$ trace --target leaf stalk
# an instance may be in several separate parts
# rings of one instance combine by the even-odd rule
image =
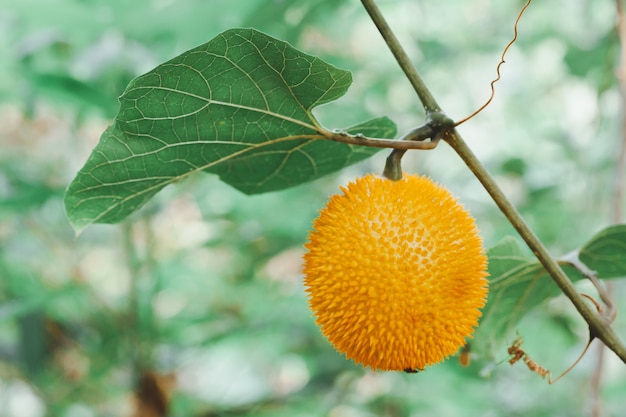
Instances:
[[[414,135],[417,129],[413,129],[401,138],[396,139],[371,138],[359,134],[353,135],[346,132],[339,132],[321,131],[322,137],[326,139],[347,144],[383,148],[387,148],[406,151],[411,149],[428,150],[434,149],[438,143],[436,140],[424,141],[431,136],[423,137]]]

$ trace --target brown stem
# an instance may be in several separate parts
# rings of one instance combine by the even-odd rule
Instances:
[[[437,141],[424,141],[426,138],[415,138],[412,135],[415,130],[410,131],[407,135],[399,139],[392,139],[372,138],[359,135],[353,135],[346,132],[333,132],[322,130],[320,138],[322,138],[338,142],[355,145],[382,148],[387,148],[401,150],[419,149],[420,150],[429,150],[433,149],[438,145]]]

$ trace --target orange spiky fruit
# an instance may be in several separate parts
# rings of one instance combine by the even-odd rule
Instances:
[[[332,196],[314,223],[306,246],[307,252],[304,256],[305,285],[310,307],[322,332],[337,350],[356,362],[377,370],[396,370],[415,371],[440,362],[463,346],[477,324],[487,297],[487,258],[473,218],[445,188],[424,177],[409,174],[397,182],[372,175],[366,175],[342,189],[343,193]]]

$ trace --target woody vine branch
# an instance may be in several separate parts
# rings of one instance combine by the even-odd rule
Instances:
[[[533,231],[528,225],[515,207],[508,199],[490,174],[469,147],[455,128],[453,122],[448,126],[444,126],[437,136],[446,141],[461,158],[487,191],[501,211],[520,235],[552,278],[562,291],[571,301],[589,326],[591,338],[598,338],[619,357],[626,364],[626,347],[614,331],[608,319],[600,314],[579,294],[570,280],[559,265]],[[377,6],[373,0],[360,0],[373,21],[399,65],[411,83],[422,104],[427,116],[437,113],[444,114],[396,37]]]

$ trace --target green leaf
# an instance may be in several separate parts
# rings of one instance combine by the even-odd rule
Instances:
[[[536,258],[522,248],[516,239],[508,237],[488,250],[490,282],[489,297],[479,327],[476,332],[474,346],[491,351],[503,340],[508,337],[527,313],[545,301],[561,294],[560,290],[543,268]],[[626,225],[617,225],[606,228],[594,236],[577,252],[580,260],[590,269],[595,271],[601,279],[626,277]],[[564,271],[573,282],[583,278],[583,274],[566,261],[559,262]]]
[[[95,149],[66,192],[65,204],[69,219],[78,231],[92,223],[114,223],[123,220],[166,186],[201,171],[219,175],[222,180],[247,194],[279,190],[313,180],[371,156],[377,149],[354,146],[324,140],[322,128],[312,113],[314,107],[335,100],[344,94],[351,83],[351,74],[295,49],[288,44],[251,29],[233,29],[222,33],[207,43],[184,53],[132,81],[121,98],[121,107],[114,124],[105,131]],[[387,118],[380,118],[346,129],[352,133],[359,133],[390,139],[396,132],[395,124]]]
[[[626,223],[609,227],[603,230],[596,235],[580,249],[578,256],[580,260],[589,268],[597,273],[599,278],[605,279],[626,277]]]
[[[523,317],[532,309],[547,299],[559,295],[559,289],[545,273],[542,266],[531,256],[525,253],[514,238],[508,237],[495,246],[488,250],[490,282],[489,295],[487,304],[483,310],[483,315],[475,335],[476,343],[483,348],[492,347],[505,338]]]

